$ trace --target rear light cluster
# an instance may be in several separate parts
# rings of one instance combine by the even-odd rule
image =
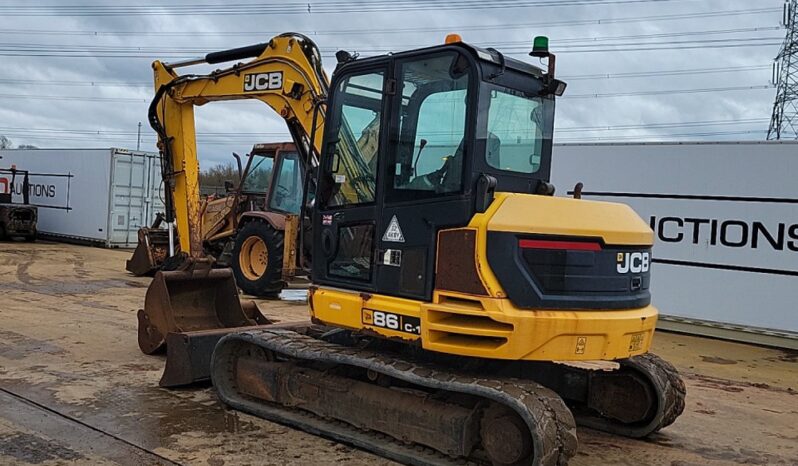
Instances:
[[[615,271],[614,262],[617,254],[611,248],[607,249],[600,241],[592,238],[587,239],[575,238],[518,238],[518,244],[523,262],[541,291],[547,294],[563,294],[601,292],[617,293],[629,290],[628,278],[619,276]]]
[[[527,239],[521,239],[518,246],[522,249],[536,249],[559,250],[599,251],[603,250],[601,244],[594,242],[570,241],[547,240]]]

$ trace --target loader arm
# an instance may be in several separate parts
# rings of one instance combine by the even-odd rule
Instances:
[[[153,63],[156,95],[150,107],[150,123],[158,135],[162,157],[163,177],[166,184],[166,201],[167,221],[176,225],[179,232],[180,250],[188,252],[193,258],[202,257],[201,210],[199,190],[199,166],[196,142],[194,107],[203,105],[209,102],[253,99],[262,101],[285,120],[300,153],[311,168],[317,164],[325,118],[324,105],[330,81],[321,67],[318,49],[310,40],[301,35],[288,33],[278,36],[264,44],[208,54],[204,59],[170,64],[159,61]],[[239,62],[227,68],[217,70],[205,75],[179,75],[175,68],[204,63],[212,64],[254,57],[250,62]]]

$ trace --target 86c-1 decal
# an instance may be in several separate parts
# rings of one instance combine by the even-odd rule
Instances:
[[[376,327],[418,335],[420,335],[420,318],[416,317],[408,316],[382,311],[362,309],[362,323],[366,325]]]

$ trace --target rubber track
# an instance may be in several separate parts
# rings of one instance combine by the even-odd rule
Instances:
[[[439,466],[457,464],[485,464],[484,460],[472,458],[452,458],[425,446],[414,444],[406,444],[381,433],[361,430],[341,421],[330,420],[296,408],[287,408],[272,403],[255,401],[236,394],[234,387],[234,360],[237,350],[247,345],[253,345],[291,358],[355,366],[375,371],[418,386],[468,394],[498,402],[512,409],[522,417],[532,431],[539,434],[533,437],[536,460],[530,464],[537,466],[565,466],[577,450],[576,428],[572,414],[560,397],[554,392],[534,382],[507,378],[486,379],[458,373],[447,368],[426,363],[418,363],[393,355],[389,356],[371,351],[331,344],[290,330],[266,329],[230,334],[219,341],[212,359],[212,378],[221,401],[236,409],[361,448],[403,463],[422,466]]]
[[[629,425],[621,424],[612,420],[595,416],[576,414],[577,425],[604,431],[613,434],[636,438],[645,437],[666,427],[674,422],[682,413],[685,407],[686,387],[677,370],[674,366],[653,353],[646,353],[620,362],[622,366],[629,368],[646,377],[654,388],[659,401],[656,415],[649,423],[642,425]]]

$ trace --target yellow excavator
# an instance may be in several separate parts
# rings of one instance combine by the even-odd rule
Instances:
[[[627,205],[555,197],[549,182],[555,98],[563,93],[566,84],[555,78],[555,59],[544,36],[535,38],[530,55],[547,63],[544,70],[490,48],[471,46],[452,34],[440,45],[365,59],[341,50],[329,85],[315,43],[300,34],[283,34],[263,44],[209,54],[202,59],[170,64],[154,62],[156,91],[149,115],[164,157],[169,223],[177,222],[181,251],[199,251],[197,173],[193,106],[212,101],[250,98],[263,101],[285,119],[297,147],[311,161],[302,204],[300,231],[309,231],[312,266],[308,302],[310,321],[262,325],[243,319],[217,319],[224,331],[191,347],[206,350],[188,354],[188,364],[209,374],[222,402],[234,408],[358,447],[407,464],[563,465],[577,452],[576,425],[632,437],[644,437],[673,423],[684,408],[685,386],[673,366],[649,352],[658,315],[649,293],[652,231]],[[229,281],[216,281],[199,256],[188,259],[182,271],[160,272],[148,291],[144,314],[168,319],[180,313],[184,330],[191,330],[191,315],[246,316]],[[178,75],[175,70],[184,66],[231,61],[236,64],[205,75]],[[152,324],[152,341],[166,338],[169,351],[182,334]]]

